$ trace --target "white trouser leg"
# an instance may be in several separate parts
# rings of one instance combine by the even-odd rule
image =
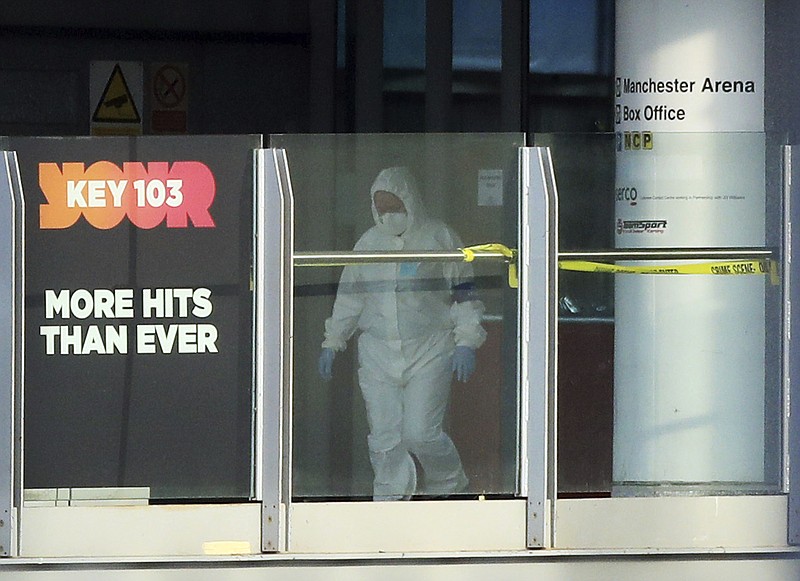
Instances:
[[[397,499],[407,497],[417,492],[427,494],[450,494],[463,490],[468,484],[458,452],[450,437],[443,430],[443,423],[448,403],[452,378],[451,360],[454,347],[451,332],[444,331],[427,338],[402,342],[378,340],[365,334],[359,339],[359,382],[366,406],[370,431],[368,443],[374,475],[373,493],[376,499]],[[410,453],[416,457],[424,473],[424,490],[417,490],[416,466]]]
[[[413,357],[409,357],[413,362],[406,373],[407,379],[403,393],[403,440],[407,448],[417,459],[422,467],[424,488],[418,493],[439,495],[459,492],[466,487],[467,481],[457,449],[451,439],[443,430],[443,423],[449,400],[452,378],[452,355],[454,346],[450,333],[441,333],[419,344]]]
[[[409,497],[416,491],[416,466],[402,440],[403,398],[403,389],[400,375],[388,372],[384,365],[389,350],[387,345],[363,334],[359,341],[359,383],[365,403],[370,431],[368,438],[369,455],[374,474],[373,493],[375,500],[397,500]],[[401,357],[399,345],[397,345],[395,356]]]

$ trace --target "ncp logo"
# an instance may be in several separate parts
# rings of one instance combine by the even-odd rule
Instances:
[[[111,229],[120,224],[126,216],[137,228],[151,229],[165,221],[168,228],[187,228],[190,222],[195,227],[216,227],[209,210],[217,193],[214,177],[207,165],[197,161],[157,162],[124,162],[121,167],[109,161],[98,161],[86,168],[83,162],[46,163],[39,163],[39,184],[48,202],[40,206],[40,229],[64,229],[73,226],[81,216],[97,229]]]

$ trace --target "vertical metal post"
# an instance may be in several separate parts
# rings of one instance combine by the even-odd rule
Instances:
[[[784,234],[782,276],[784,303],[783,363],[784,367],[784,420],[786,427],[784,434],[784,487],[788,489],[789,496],[788,535],[788,543],[792,545],[800,545],[800,402],[797,397],[790,397],[793,378],[800,378],[800,342],[791,339],[800,333],[800,285],[792,285],[793,280],[798,279],[796,273],[800,267],[800,262],[791,259],[796,255],[800,255],[800,237],[792,235],[792,224],[800,224],[800,205],[793,200],[796,181],[794,177],[795,169],[792,162],[792,146],[786,146],[783,155]]]
[[[262,505],[262,552],[274,552],[286,550],[287,515],[291,496],[291,394],[292,360],[291,343],[292,313],[293,265],[292,197],[285,151],[273,149],[263,149],[255,151],[256,233],[256,251],[254,275],[256,311],[255,340],[255,365],[257,416],[256,425],[257,459],[257,481],[260,485]]]
[[[501,83],[501,128],[505,131],[528,131],[527,102],[528,98],[527,81],[529,77],[529,35],[530,21],[529,10],[530,0],[502,0],[502,54]]]
[[[453,19],[453,0],[438,0],[434,2],[426,2],[425,34],[426,42],[425,81],[425,132],[446,132],[450,130],[450,124],[452,104]]]
[[[21,402],[22,354],[23,334],[22,328],[23,278],[23,211],[21,190],[16,155],[8,151],[0,153],[0,556],[14,556],[18,550],[16,537],[21,477],[21,448],[18,444],[21,416],[17,411]]]
[[[557,340],[557,197],[550,153],[547,148],[520,148],[521,213],[519,251],[520,278],[521,340],[520,350],[522,418],[521,431],[523,446],[522,479],[523,493],[527,498],[527,546],[533,548],[552,547],[552,502],[555,497],[555,424]]]
[[[379,132],[383,131],[383,37],[384,23],[383,0],[352,0],[348,5],[348,9],[355,3],[355,35],[356,39],[355,56],[355,132],[360,133]]]
[[[309,24],[311,35],[309,78],[309,89],[314,98],[309,100],[309,131],[316,133],[333,133],[335,129],[337,54],[337,0],[317,0],[309,11]]]

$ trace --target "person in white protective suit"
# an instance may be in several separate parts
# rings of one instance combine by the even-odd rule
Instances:
[[[330,380],[334,358],[358,328],[361,332],[358,339],[359,383],[366,406],[369,426],[368,447],[374,474],[373,493],[375,500],[407,499],[414,494],[446,495],[463,491],[468,483],[457,449],[442,428],[454,372],[459,381],[466,381],[475,369],[475,351],[487,337],[481,323],[484,306],[475,296],[472,267],[464,262],[405,262],[356,265],[344,267],[331,318],[327,318],[319,363],[320,376]],[[442,222],[426,216],[413,176],[407,168],[397,167],[381,170],[370,190],[375,225],[365,232],[353,248],[357,251],[453,250],[463,246],[456,233]],[[415,457],[421,468],[422,478],[418,484]]]

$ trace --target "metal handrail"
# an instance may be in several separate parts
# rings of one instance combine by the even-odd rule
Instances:
[[[625,248],[583,251],[559,251],[557,260],[611,261],[645,260],[748,260],[772,258],[775,253],[773,249],[758,247],[731,247],[727,248]],[[395,262],[449,262],[465,260],[465,255],[460,249],[449,251],[370,251],[294,252],[293,261],[295,267],[314,266],[342,266],[360,264]],[[474,251],[474,260],[509,262],[509,258],[501,252],[491,251]]]
[[[369,263],[404,262],[449,262],[465,260],[465,254],[459,250],[450,251],[410,251],[406,252],[384,251],[315,252],[294,252],[294,266],[340,266]],[[474,260],[488,260],[508,262],[508,258],[500,252],[488,251],[474,251]]]

